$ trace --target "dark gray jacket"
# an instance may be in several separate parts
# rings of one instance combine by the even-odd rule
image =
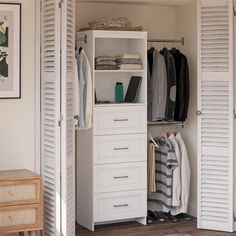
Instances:
[[[176,93],[176,76],[175,63],[173,55],[166,49],[168,48],[164,48],[160,53],[165,57],[166,66],[167,78],[167,94],[166,105],[165,120],[170,121],[174,121],[175,111]]]

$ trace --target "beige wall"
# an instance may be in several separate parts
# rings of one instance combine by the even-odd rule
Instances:
[[[121,16],[128,17],[134,26],[143,26],[145,31],[149,32],[149,38],[160,38],[164,37],[170,38],[174,38],[176,34],[175,19],[175,7],[165,7],[136,5],[132,5],[124,4],[126,5],[116,4],[108,4],[80,3],[76,3],[76,30],[77,30],[88,25],[88,21],[97,20],[102,18],[111,17],[119,17]]]
[[[17,1],[15,0],[11,2],[18,2],[22,3],[22,48],[21,59],[22,65],[21,84],[22,88],[21,92],[22,96],[21,99],[0,99],[0,169],[13,169],[26,168],[31,170],[35,170],[35,50],[36,46],[35,41],[35,0],[25,0]],[[11,1],[3,0],[0,2],[9,2]]]
[[[177,8],[176,15],[176,21],[177,37],[185,36],[185,44],[182,48],[182,50],[188,59],[190,76],[190,99],[189,108],[188,119],[182,133],[188,149],[188,153],[191,167],[191,182],[190,205],[190,210],[192,214],[197,215],[197,118],[196,114],[197,108],[197,11],[197,7],[195,3],[193,3],[188,5]]]

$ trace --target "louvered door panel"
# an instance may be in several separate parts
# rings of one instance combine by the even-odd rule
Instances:
[[[62,74],[62,113],[64,118],[62,124],[62,201],[62,231],[63,235],[68,236],[75,236],[75,142],[74,113],[74,72],[75,50],[75,31],[74,27],[75,23],[75,15],[74,11],[75,7],[75,3],[74,0],[65,0],[62,5],[62,39],[61,43],[62,53],[62,68],[61,66]]]
[[[41,152],[42,170],[44,194],[44,229],[43,234],[49,236],[60,235],[60,226],[61,222],[60,215],[60,138],[60,127],[57,125],[60,118],[60,94],[60,56],[58,48],[60,45],[60,28],[58,4],[56,0],[42,0],[42,13],[41,17],[42,31],[42,49],[41,94]]]
[[[202,112],[198,119],[199,131],[198,145],[199,143],[198,188],[198,227],[206,229],[229,231],[233,231],[233,53],[233,4],[232,0],[202,0],[198,2],[198,20],[199,28],[198,37],[199,41],[198,82],[198,92],[199,96],[198,105],[198,109]]]

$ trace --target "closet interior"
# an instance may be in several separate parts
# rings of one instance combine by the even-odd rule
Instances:
[[[163,134],[180,132],[187,147],[191,169],[191,192],[189,200],[188,214],[197,216],[197,119],[196,115],[197,105],[197,8],[196,1],[147,1],[132,2],[128,1],[84,1],[78,0],[76,4],[76,46],[83,49],[89,59],[93,81],[93,128],[88,130],[76,127],[77,153],[76,157],[77,163],[77,222],[93,231],[96,224],[134,219],[145,224],[148,207],[147,196],[147,164],[148,160],[147,155],[148,137],[150,133],[154,138],[159,137]],[[187,56],[189,67],[190,93],[188,117],[185,121],[169,120],[155,121],[147,118],[148,92],[148,81],[147,76],[149,68],[147,52],[151,48],[161,51],[164,47],[169,50],[173,48],[178,49]],[[100,20],[105,18],[109,18],[126,17],[131,21],[133,26],[143,27],[143,31],[85,31],[80,29],[87,27],[89,22]],[[136,54],[140,56],[141,62],[141,68],[130,69],[102,68],[96,63],[99,56],[117,56],[123,54]],[[132,76],[141,76],[141,83],[135,103],[115,103],[115,88],[116,82],[122,83],[124,96],[127,91]],[[120,120],[125,119],[130,120],[124,124],[116,124],[108,123],[117,118],[117,115]],[[118,150],[119,154],[115,153],[112,147],[126,149]]]
[[[110,0],[104,1],[76,0],[76,46],[85,52],[91,65],[92,83],[92,109],[93,117],[91,130],[84,127],[76,127],[77,195],[77,222],[92,231],[96,225],[132,219],[146,225],[147,210],[151,210],[148,200],[147,192],[157,191],[158,179],[154,170],[162,172],[150,165],[147,153],[150,144],[160,146],[165,142],[170,153],[179,152],[170,148],[168,137],[181,137],[181,142],[184,152],[188,154],[188,161],[189,201],[184,211],[193,216],[198,216],[198,228],[233,231],[233,173],[230,167],[233,163],[233,132],[229,129],[233,124],[232,60],[233,36],[233,1],[229,0],[222,1],[202,0],[198,2],[193,0],[122,1]],[[148,114],[150,104],[149,96],[151,87],[148,78],[150,68],[148,64],[147,51],[153,49],[158,53],[179,51],[186,56],[188,62],[189,80],[188,99],[188,110],[186,116],[180,119],[174,116],[150,118]],[[96,23],[103,18],[112,19],[124,16],[132,22],[133,30],[121,31],[98,29]],[[119,96],[127,94],[132,78],[139,78],[138,92],[132,102],[125,103],[119,103]],[[136,63],[132,67],[122,64],[128,55],[129,60]],[[156,186],[150,186],[150,180],[154,180],[154,174],[156,179]],[[161,206],[159,211],[175,211]],[[168,97],[176,93],[170,88]],[[94,22],[94,27],[88,27],[88,22]],[[107,62],[101,65],[100,61],[105,57]],[[176,175],[171,172],[165,180]],[[168,205],[168,199],[164,199],[164,205]],[[154,146],[154,154],[159,152]],[[172,109],[172,115],[177,112]],[[155,202],[160,200],[156,197]],[[158,209],[153,210],[158,213]]]

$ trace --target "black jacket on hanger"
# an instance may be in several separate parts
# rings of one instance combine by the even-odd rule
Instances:
[[[166,111],[165,120],[170,121],[174,121],[175,110],[176,96],[176,75],[175,62],[172,54],[166,49],[168,48],[163,48],[160,52],[165,58],[167,74],[167,94]]]
[[[175,114],[174,119],[175,117],[175,121],[185,121],[187,118],[188,111],[189,105],[189,97],[190,93],[189,82],[189,71],[188,62],[186,56],[183,54],[178,50],[174,48],[171,51],[171,52],[174,58],[176,70],[176,99]]]

